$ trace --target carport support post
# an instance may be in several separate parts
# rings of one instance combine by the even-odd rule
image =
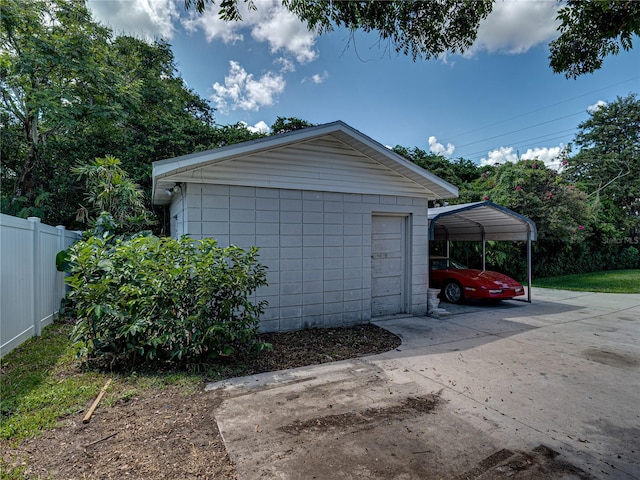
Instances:
[[[486,271],[486,247],[485,232],[484,228],[482,228],[482,271]]]
[[[529,228],[527,231],[527,277],[528,293],[528,297],[527,301],[531,304],[532,272],[531,274],[532,266],[532,251],[531,236],[531,232]]]

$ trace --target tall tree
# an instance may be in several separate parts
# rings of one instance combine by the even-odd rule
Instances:
[[[283,5],[309,25],[309,29],[322,33],[338,27],[377,33],[382,44],[400,53],[416,58],[430,59],[445,53],[464,53],[476,39],[479,24],[492,11],[494,0],[477,0],[381,1],[283,0]],[[608,55],[618,53],[621,47],[626,50],[632,49],[633,34],[640,35],[640,2],[633,0],[569,0],[559,11],[561,37],[550,44],[551,53],[550,64],[555,73],[565,73],[567,77],[575,77],[601,68],[603,59]],[[218,8],[219,17],[227,21],[242,20],[238,8],[238,0],[222,0],[217,7],[217,0],[185,0],[185,8],[194,8],[201,13],[207,8]],[[253,0],[243,0],[252,10],[257,8]]]
[[[585,271],[591,271],[596,262],[590,263],[589,237],[593,234],[594,218],[593,212],[586,201],[586,195],[554,170],[546,167],[543,162],[535,160],[523,160],[516,163],[509,162],[491,169],[487,169],[474,183],[475,190],[481,194],[482,198],[493,201],[533,220],[537,225],[538,238],[534,246],[535,259],[534,268],[534,276],[558,275],[565,273],[572,273],[581,268]],[[524,274],[524,245],[512,242],[499,242],[491,246],[491,259],[494,266],[522,278]]]
[[[3,212],[22,216],[37,215],[50,223],[78,227],[74,222],[75,212],[82,200],[82,192],[70,171],[72,167],[109,154],[121,158],[123,168],[148,192],[151,185],[151,163],[156,160],[191,153],[234,141],[240,135],[235,128],[232,135],[214,125],[213,109],[207,101],[189,89],[178,75],[170,46],[163,42],[147,42],[127,36],[115,37],[111,31],[93,21],[82,0],[37,0],[30,2],[15,0],[0,0],[0,41],[0,118],[4,127],[0,130],[0,188]]]
[[[614,101],[592,112],[590,118],[579,125],[575,143],[580,147],[580,151],[569,159],[565,175],[569,179],[577,183],[587,192],[591,200],[606,211],[606,215],[624,235],[629,235],[629,229],[633,229],[633,233],[637,234],[640,223],[640,99],[633,93],[624,98],[619,97]]]
[[[85,122],[77,123],[74,131],[57,139],[55,147],[50,149],[51,155],[69,161],[69,155],[76,157],[74,163],[83,162],[109,154],[121,159],[123,167],[136,183],[147,189],[151,187],[151,165],[153,161],[186,154],[209,148],[214,140],[214,120],[213,109],[206,100],[188,88],[177,74],[174,56],[169,45],[164,41],[148,42],[128,36],[120,36],[111,41],[111,52],[123,74],[124,81],[135,86],[135,94],[131,99],[108,124],[96,125],[93,118]]]
[[[20,127],[25,149],[13,152],[17,157],[3,158],[3,181],[11,184],[14,197],[33,195],[37,190],[37,176],[42,174],[40,150],[49,139],[64,132],[80,119],[90,117],[98,121],[114,116],[130,86],[119,81],[119,71],[113,67],[108,48],[109,30],[92,21],[83,1],[77,0],[36,0],[28,2],[17,0],[1,0],[0,7],[0,108],[11,124]]]

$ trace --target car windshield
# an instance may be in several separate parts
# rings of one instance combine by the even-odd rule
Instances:
[[[466,269],[468,268],[464,265],[449,258],[436,258],[431,260],[431,269],[434,270],[459,269]]]

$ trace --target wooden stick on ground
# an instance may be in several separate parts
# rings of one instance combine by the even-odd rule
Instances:
[[[89,423],[90,419],[98,405],[98,404],[104,395],[107,389],[111,383],[112,379],[108,379],[91,406],[85,415],[83,419],[83,423]]]
[[[85,444],[85,448],[88,447],[95,445],[101,442],[111,438],[117,435],[118,433],[119,432],[115,432],[97,440],[93,441],[86,445]]]

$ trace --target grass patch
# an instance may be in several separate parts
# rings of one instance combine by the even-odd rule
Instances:
[[[53,426],[59,418],[74,412],[96,393],[103,378],[97,374],[81,374],[74,365],[75,359],[69,339],[70,325],[54,324],[43,330],[41,337],[34,337],[2,358],[2,374],[0,378],[0,386],[2,393],[0,404],[0,417],[2,421],[0,428],[0,439],[18,441],[37,434],[41,429]]]
[[[110,374],[84,369],[77,359],[69,335],[73,327],[68,323],[55,323],[43,329],[41,337],[33,337],[0,359],[0,444],[3,450],[31,437],[37,437],[43,431],[54,427],[67,416],[84,412],[110,377],[113,381],[101,403],[107,407],[121,401],[126,401],[141,390],[160,388],[170,385],[179,385],[186,395],[195,392],[202,384],[203,377],[182,372],[165,372],[151,371],[140,373],[132,372],[127,375]],[[24,479],[25,465],[15,466],[6,462],[4,458],[0,457],[0,480]]]
[[[128,375],[112,375],[90,370],[83,370],[75,355],[69,336],[72,326],[65,323],[55,323],[42,330],[42,337],[34,337],[1,359],[0,390],[2,394],[0,402],[0,441],[17,442],[39,434],[42,430],[54,427],[61,418],[84,411],[110,376],[114,380],[103,401],[108,405],[132,395],[132,391],[161,387],[165,385],[182,385],[186,394],[199,387],[202,377],[179,373],[159,374],[155,372],[140,374],[134,372]]]
[[[564,290],[598,292],[607,293],[640,293],[640,270],[619,270],[598,272],[534,279],[532,283],[534,287],[561,289]]]

